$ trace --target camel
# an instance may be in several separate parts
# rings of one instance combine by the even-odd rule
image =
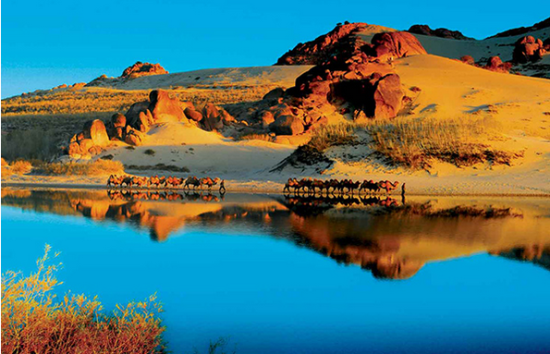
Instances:
[[[202,189],[202,185],[204,185],[208,186],[208,190],[211,191],[212,187],[217,184],[220,180],[218,177],[211,179],[210,177],[200,178],[200,185]]]
[[[363,191],[368,192],[378,192],[380,189],[379,185],[372,180],[367,181],[365,179],[359,188],[359,192]]]
[[[123,176],[121,181],[120,184],[121,188],[124,185],[126,185],[126,187],[132,187],[133,179],[131,176]]]
[[[387,180],[383,181],[378,182],[381,189],[385,189],[387,194],[388,194],[393,190],[400,184],[398,183],[400,182],[396,181],[393,183]]]
[[[135,185],[138,187],[142,187],[147,185],[148,181],[147,177],[132,177],[131,186]]]
[[[283,193],[286,191],[290,193],[290,189],[293,188],[295,193],[299,187],[299,183],[296,178],[289,178],[283,189]]]
[[[201,186],[200,180],[195,176],[191,176],[193,177],[188,177],[185,181],[183,189],[184,188],[190,189],[190,186],[193,186],[194,191],[196,188]]]
[[[107,185],[108,187],[113,186],[119,186],[121,183],[122,179],[123,178],[116,175],[110,175],[109,180],[108,178]]]

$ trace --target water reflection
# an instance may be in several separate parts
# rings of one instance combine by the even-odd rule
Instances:
[[[177,232],[189,227],[202,227],[217,231],[228,230],[250,234],[250,230],[290,241],[324,255],[340,263],[357,265],[381,279],[406,279],[412,277],[428,263],[472,255],[478,253],[485,253],[518,261],[526,261],[550,270],[550,199],[447,198],[409,197],[407,201],[388,197],[311,197],[229,194],[224,196],[211,194],[133,191],[86,191],[22,190],[2,188],[2,204],[42,212],[86,217],[98,222],[109,221],[126,224],[135,228],[148,230],[153,240],[164,241]]]

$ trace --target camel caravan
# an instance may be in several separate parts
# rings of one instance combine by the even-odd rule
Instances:
[[[157,175],[149,177],[131,176],[126,175],[122,176],[115,175],[111,175],[107,182],[107,187],[130,188],[154,188],[168,188],[197,189],[202,190],[205,185],[208,189],[208,191],[211,191],[213,187],[219,184],[219,193],[225,193],[225,181],[217,177],[213,179],[209,177],[199,178],[192,176],[185,178],[159,176]]]
[[[321,194],[348,194],[352,195],[357,191],[358,194],[364,193],[369,194],[378,193],[383,190],[385,190],[386,194],[389,194],[398,187],[399,183],[398,181],[393,182],[393,183],[387,180],[375,182],[372,180],[365,180],[362,182],[349,179],[340,180],[332,179],[328,180],[310,179],[312,178],[298,180],[295,178],[289,178],[283,189],[283,193],[306,194],[311,194],[315,195],[317,192]],[[405,191],[405,183],[402,186],[402,195]]]

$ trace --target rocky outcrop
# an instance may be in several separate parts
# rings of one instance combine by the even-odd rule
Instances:
[[[475,64],[475,60],[472,56],[468,55],[465,55],[460,58],[460,59],[463,63],[474,66]]]
[[[105,147],[109,145],[110,141],[105,124],[100,120],[96,119],[96,120],[87,121],[84,125],[82,131],[76,134],[70,139],[68,148],[67,149],[67,153],[71,156],[77,158],[87,158],[99,154]]]
[[[246,110],[231,111],[239,120],[247,122],[247,128],[242,132],[261,134],[275,134],[274,140],[278,142],[277,136],[304,135],[334,121],[335,116],[350,120],[375,119],[392,119],[401,111],[410,98],[405,97],[400,78],[393,67],[393,59],[427,53],[415,36],[407,32],[390,32],[373,35],[372,43],[366,43],[353,35],[367,24],[346,24],[315,40],[298,46],[295,50],[283,56],[280,62],[287,63],[315,63],[318,64],[296,79],[295,86],[286,90],[276,89],[265,95],[263,100]]]
[[[125,69],[122,74],[120,78],[129,79],[145,76],[168,74],[168,72],[159,64],[143,63],[138,61],[133,65]]]
[[[372,39],[372,50],[371,55],[380,59],[383,60],[388,56],[395,58],[399,58],[413,55],[428,54],[416,37],[408,32],[400,31],[402,32],[389,32],[376,34]]]
[[[532,36],[528,36],[521,38],[516,41],[513,53],[513,62],[517,64],[523,64],[531,62],[535,62],[542,59],[542,57],[546,52],[544,45],[541,39],[536,39]]]
[[[161,90],[152,90],[149,97],[150,101],[148,108],[152,115],[154,123],[167,122],[177,122],[181,121],[186,118],[183,111],[182,106],[180,101],[175,98],[170,97],[167,91]]]
[[[512,66],[512,64],[508,62],[502,62],[502,60],[497,56],[492,56],[494,57],[490,57],[487,63],[484,67],[486,69],[495,72],[505,73],[509,73],[510,70]]]
[[[469,40],[474,38],[467,37],[463,35],[460,31],[454,31],[444,28],[440,28],[433,30],[427,25],[417,25],[410,26],[408,32],[428,36],[432,36],[450,39],[465,40]]]
[[[346,23],[344,24],[339,24],[331,31],[326,34],[319,37],[312,41],[304,43],[300,43],[293,49],[286,53],[278,59],[276,65],[318,65],[322,64],[334,56],[338,54],[343,50],[355,45],[357,39],[353,37],[354,34],[367,27],[367,23]]]

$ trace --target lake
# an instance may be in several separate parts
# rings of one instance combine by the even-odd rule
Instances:
[[[165,337],[173,353],[207,352],[208,344],[225,337],[229,352],[246,353],[550,353],[550,198],[444,197],[315,198],[252,194],[200,194],[74,190],[33,190],[2,188],[2,270],[32,271],[46,244],[50,244],[64,266],[57,277],[64,282],[57,291],[97,295],[108,311],[118,303],[141,300],[156,292],[164,307]]]

